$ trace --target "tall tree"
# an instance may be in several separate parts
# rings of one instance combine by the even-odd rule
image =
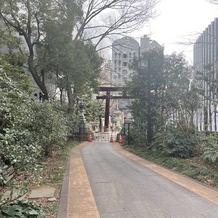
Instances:
[[[37,57],[37,47],[41,41],[45,36],[44,28],[44,24],[50,20],[54,20],[58,22],[59,18],[66,17],[66,13],[72,10],[74,15],[69,18],[71,18],[72,26],[76,21],[72,18],[77,19],[79,15],[76,12],[80,10],[74,10],[79,9],[80,3],[78,6],[78,2],[73,0],[61,0],[57,1],[45,0],[32,0],[34,1],[26,0],[2,0],[0,3],[0,18],[9,29],[19,34],[23,39],[24,45],[23,49],[28,51],[28,58],[27,62],[29,71],[38,86],[42,91],[44,95],[45,99],[48,99],[48,91],[45,82],[45,71],[36,64]],[[65,11],[67,7],[68,11]]]
[[[102,58],[96,52],[92,43],[84,43],[83,41],[77,40],[74,41],[70,40],[64,42],[64,38],[68,36],[63,34],[60,36],[52,37],[52,33],[53,29],[50,25],[45,38],[45,39],[42,45],[39,50],[40,65],[44,65],[44,69],[52,74],[53,82],[57,84],[57,86],[61,92],[66,91],[68,99],[68,110],[70,113],[73,111],[74,105],[77,95],[82,95],[84,91],[87,92],[87,89],[94,88],[95,91],[97,88],[97,80],[99,76],[102,62]],[[61,28],[57,26],[57,28]]]
[[[165,58],[164,75],[167,81],[166,85],[165,106],[171,110],[168,111],[172,113],[172,110],[179,111],[179,122],[184,125],[188,126],[193,124],[193,118],[194,114],[198,108],[200,103],[199,100],[199,95],[198,90],[195,83],[191,83],[194,73],[193,67],[189,65],[185,59],[182,54],[173,54],[171,55],[167,55]]]
[[[163,56],[162,52],[156,50],[152,50],[146,53],[145,53],[140,62],[148,63],[148,66],[142,68],[138,62],[135,66],[135,72],[131,82],[128,85],[130,94],[136,97],[136,98],[131,107],[132,113],[134,118],[137,131],[141,133],[142,138],[146,141],[146,134],[150,134],[148,133],[150,127],[153,135],[164,130],[166,123],[170,121],[170,119],[178,125],[187,127],[192,124],[194,112],[199,108],[198,94],[194,88],[190,85],[190,81],[193,71],[192,69],[182,55],[177,55],[175,54]]]
[[[68,92],[68,98],[70,103],[72,96],[72,89],[76,90],[75,84],[85,78],[83,84],[96,84],[95,78],[99,70],[100,59],[95,52],[102,40],[112,34],[126,34],[139,28],[150,19],[154,15],[153,10],[158,0],[139,0],[135,1],[131,0],[126,1],[104,0],[86,0],[82,1],[76,0],[58,0],[54,1],[50,0],[2,0],[0,3],[0,18],[10,30],[13,30],[21,36],[24,40],[25,48],[28,52],[28,68],[36,83],[43,92],[45,99],[48,99],[48,89],[45,81],[46,77],[46,73],[51,72],[51,68],[60,74],[65,74],[61,76],[61,88],[63,91],[63,80],[67,83],[66,88]],[[38,48],[44,47],[44,51],[40,53],[40,62],[38,62]],[[93,72],[95,76],[83,76],[88,72]],[[78,71],[79,67],[83,73]],[[72,66],[73,62],[77,66]],[[92,46],[90,43],[92,40]],[[76,52],[79,52],[77,56]]]

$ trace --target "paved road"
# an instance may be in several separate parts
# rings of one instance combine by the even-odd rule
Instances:
[[[97,206],[101,218],[183,218],[218,218],[218,206],[195,193],[183,187],[159,174],[145,167],[114,150],[111,142],[110,143],[93,142],[88,144],[81,149],[81,154]]]

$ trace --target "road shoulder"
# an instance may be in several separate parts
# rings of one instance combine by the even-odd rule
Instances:
[[[218,190],[215,189],[211,187],[209,187],[199,182],[180,174],[171,170],[165,168],[159,165],[153,163],[134,154],[126,150],[118,143],[114,143],[113,148],[117,151],[131,159],[148,168],[160,174],[169,179],[186,188],[201,196],[210,201],[218,205]]]

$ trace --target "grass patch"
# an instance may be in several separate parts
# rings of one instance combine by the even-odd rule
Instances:
[[[74,141],[69,141],[62,149],[57,151],[53,152],[52,156],[46,160],[42,162],[43,168],[43,170],[41,176],[40,186],[49,186],[57,188],[57,190],[60,190],[62,185],[63,180],[68,162],[71,149],[81,143],[82,142]],[[57,193],[57,201],[51,203],[51,202],[47,203],[47,199],[39,199],[37,203],[43,205],[44,209],[47,212],[46,217],[51,218],[55,218],[57,214],[58,210],[59,202],[59,193]]]
[[[71,149],[80,143],[81,142],[73,141],[69,141],[63,148],[63,149],[53,152],[52,157],[48,158],[45,162],[42,163],[44,169],[42,175],[43,179],[41,182],[42,185],[47,185],[59,188],[62,185],[63,177],[65,173],[66,167],[69,159],[70,151]]]
[[[173,170],[187,176],[203,183],[209,185],[213,187],[218,188],[218,167],[214,164],[212,164],[202,160],[200,157],[186,158],[188,159],[170,157],[170,156],[161,153],[157,150],[153,149],[147,149],[144,147],[130,146],[124,145],[123,148],[143,158],[165,167]]]

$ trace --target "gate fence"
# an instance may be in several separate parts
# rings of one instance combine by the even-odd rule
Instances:
[[[110,142],[112,138],[113,142],[117,141],[117,139],[118,135],[117,137],[118,132],[94,132],[86,133],[85,131],[81,130],[80,132],[74,133],[67,137],[70,139],[82,141],[87,141],[91,134],[92,140],[92,141],[99,142]]]
[[[115,141],[117,140],[117,133],[115,132],[95,132],[93,135],[93,141],[104,142],[110,142],[111,138],[114,142]]]

